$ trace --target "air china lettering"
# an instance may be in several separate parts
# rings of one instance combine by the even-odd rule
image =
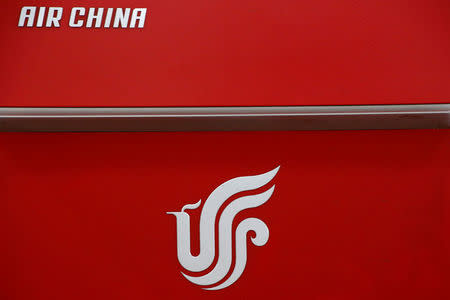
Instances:
[[[147,8],[96,8],[72,7],[70,15],[68,25],[70,27],[78,28],[82,27],[89,28],[144,28],[147,12]],[[18,27],[61,27],[64,11],[62,7],[46,7],[26,6],[21,9],[18,23]]]

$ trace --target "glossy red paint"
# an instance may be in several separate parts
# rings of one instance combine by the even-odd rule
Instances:
[[[448,0],[406,0],[386,1],[324,0],[306,1],[284,0],[188,0],[140,0],[54,1],[6,0],[1,3],[0,32],[3,46],[0,50],[0,88],[2,92],[0,106],[236,106],[274,105],[404,104],[409,103],[448,103],[450,98],[450,48],[449,29],[450,8]],[[73,6],[118,7],[146,7],[150,11],[144,29],[93,29],[68,27],[69,11]],[[64,8],[62,28],[17,28],[20,9],[24,5],[60,6]]]
[[[0,250],[2,299],[201,299],[213,296],[220,299],[450,299],[450,263],[449,130],[406,131],[285,132],[160,133],[62,134],[0,134],[0,197],[3,209],[0,224],[4,239]],[[238,218],[253,216],[265,221],[270,230],[269,242],[263,247],[249,246],[248,265],[242,277],[232,287],[216,292],[204,291],[183,279],[176,255],[175,218],[165,213],[206,198],[213,189],[226,180],[237,176],[258,174],[278,166],[282,166],[274,181],[276,187],[274,195],[266,204],[241,214]]]

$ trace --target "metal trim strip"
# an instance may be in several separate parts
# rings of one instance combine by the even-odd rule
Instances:
[[[253,107],[85,107],[81,108],[71,107],[0,107],[0,132],[106,132],[175,131],[223,131],[246,130],[346,130],[369,129],[412,129],[435,128],[450,128],[450,104],[420,104],[414,105],[313,106],[275,106]]]

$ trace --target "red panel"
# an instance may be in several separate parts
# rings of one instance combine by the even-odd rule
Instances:
[[[90,134],[0,134],[0,198],[3,206],[0,227],[4,233],[0,255],[3,299],[165,299],[197,299],[213,295],[218,299],[272,299],[276,298],[318,299],[450,299],[450,265],[449,130],[412,131],[281,132]],[[205,199],[221,182],[237,176],[260,174],[278,165],[282,166],[275,179],[275,193],[266,204],[242,213],[238,218],[257,217],[267,223],[271,237],[264,247],[255,247],[249,243],[248,263],[243,275],[233,286],[220,291],[204,291],[183,278],[176,256],[175,218],[165,212],[180,210],[183,205]]]
[[[450,8],[448,0],[406,0],[388,1],[322,0],[308,1],[286,0],[188,0],[152,0],[42,1],[6,0],[1,3],[1,36],[0,63],[2,70],[0,77],[1,106],[213,106],[252,105],[309,105],[439,103],[450,102],[450,48],[449,29]],[[147,7],[149,11],[145,29],[93,29],[68,27],[69,12],[73,6],[98,7]],[[23,5],[64,6],[62,28],[17,28],[20,9]]]

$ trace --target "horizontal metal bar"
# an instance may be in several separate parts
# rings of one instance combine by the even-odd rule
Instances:
[[[0,131],[31,131],[59,132],[118,131],[214,131],[237,130],[339,130],[362,129],[409,129],[432,128],[450,128],[450,104],[424,104],[422,105],[378,105],[356,106],[288,106],[256,107],[110,107],[89,107],[84,108],[66,107],[51,108],[37,107],[0,107]]]

